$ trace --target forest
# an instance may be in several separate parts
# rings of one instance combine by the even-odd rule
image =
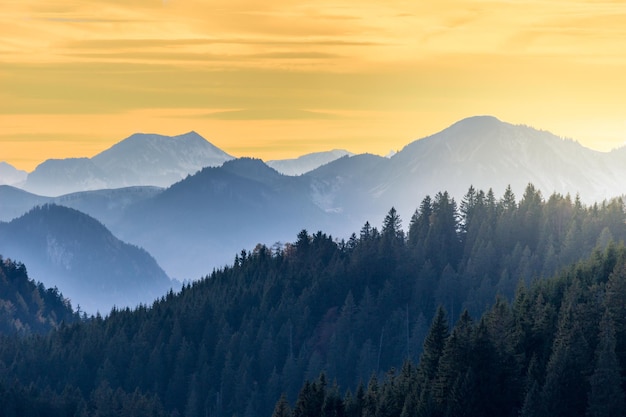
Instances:
[[[8,416],[117,416],[134,415],[203,416],[402,416],[505,416],[604,415],[623,406],[626,347],[626,251],[621,244],[626,237],[626,216],[621,198],[586,207],[575,197],[553,194],[546,199],[530,184],[519,201],[508,187],[498,200],[493,191],[470,189],[458,205],[445,191],[423,199],[405,228],[392,207],[378,228],[367,223],[345,241],[323,233],[302,230],[291,244],[260,245],[235,255],[233,263],[153,302],[133,309],[114,309],[105,317],[97,316],[70,323],[42,335],[4,335],[0,344],[0,397]]]
[[[37,283],[29,278],[24,264],[7,259],[3,259],[0,255],[0,334],[16,334],[25,335],[35,333],[46,333],[62,325],[78,321],[80,317],[80,311],[74,312],[68,300],[64,298],[57,288],[45,288],[42,283]]]

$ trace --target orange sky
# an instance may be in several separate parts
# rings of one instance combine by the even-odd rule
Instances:
[[[233,155],[275,159],[335,148],[382,154],[444,128],[463,117],[487,113],[506,121],[534,126],[578,141],[593,149],[608,150],[626,143],[626,4],[622,1],[544,0],[332,1],[293,1],[111,0],[3,1],[0,19],[0,160],[29,171],[48,157],[92,156],[135,132],[178,134],[193,130]]]

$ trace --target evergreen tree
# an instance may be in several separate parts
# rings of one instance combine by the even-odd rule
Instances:
[[[288,402],[286,397],[285,394],[282,394],[275,407],[272,417],[291,417],[292,413]]]
[[[442,306],[439,306],[432,323],[428,334],[425,339],[424,343],[423,350],[417,370],[418,380],[422,386],[430,383],[436,377],[439,362],[444,350],[445,343],[449,335],[448,319],[445,311]]]
[[[600,330],[599,341],[596,351],[595,369],[590,378],[590,382],[591,388],[589,392],[587,409],[586,414],[589,417],[605,417],[623,415],[626,413],[626,404],[624,396],[624,392],[621,387],[620,367],[615,352],[615,340],[613,322],[607,311],[600,324]]]

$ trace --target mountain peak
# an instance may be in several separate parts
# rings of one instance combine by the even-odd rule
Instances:
[[[479,116],[474,116],[465,118],[453,124],[443,131],[451,130],[455,132],[462,131],[466,134],[478,131],[488,131],[509,124],[501,121],[496,117],[488,115],[481,115]]]
[[[234,173],[239,176],[251,179],[257,179],[273,177],[277,177],[281,175],[273,168],[264,163],[261,159],[245,157],[224,162],[223,169],[228,172]]]
[[[8,185],[12,185],[20,183],[26,180],[27,174],[25,171],[19,170],[11,165],[3,161],[0,161],[0,185],[4,184]]]

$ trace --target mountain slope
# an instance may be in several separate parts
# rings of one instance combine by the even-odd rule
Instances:
[[[243,158],[227,162],[221,167],[207,168],[179,182],[152,198],[141,201],[128,209],[119,224],[114,226],[113,231],[122,238],[145,248],[156,257],[167,272],[173,276],[185,279],[197,279],[216,267],[232,261],[233,254],[243,249],[252,249],[257,243],[268,241],[285,241],[298,232],[300,227],[321,227],[329,224],[330,216],[311,201],[308,195],[308,180],[304,178],[284,176],[264,164],[261,160]]]
[[[119,187],[137,185],[150,185],[166,187],[205,167],[212,166],[218,166],[234,158],[207,141],[195,132],[190,132],[185,134],[171,137],[162,135],[150,134],[135,134],[93,157],[92,161],[101,169],[109,174],[113,187]]]
[[[98,398],[96,406],[125,403],[123,409],[132,411],[133,399],[142,394],[158,399],[169,415],[269,416],[282,392],[293,404],[304,380],[317,378],[323,370],[327,379],[354,393],[374,375],[382,381],[383,371],[393,367],[404,375],[416,375],[414,366],[400,368],[410,358],[415,364],[423,350],[430,355],[430,367],[417,375],[429,377],[428,383],[413,382],[377,390],[387,398],[379,408],[382,415],[401,415],[405,398],[410,399],[403,414],[418,415],[415,404],[425,396],[395,395],[402,389],[431,390],[441,384],[452,401],[473,400],[466,394],[475,390],[486,407],[506,405],[507,411],[474,413],[470,416],[517,416],[534,377],[553,367],[552,390],[580,402],[588,397],[579,391],[588,384],[580,378],[568,383],[572,373],[562,367],[578,364],[570,370],[591,373],[592,355],[597,339],[597,322],[608,307],[615,316],[620,359],[613,372],[626,369],[626,303],[626,249],[602,239],[608,229],[617,241],[626,238],[625,207],[619,200],[599,207],[587,207],[563,196],[544,201],[533,195],[514,204],[477,199],[466,216],[435,199],[408,230],[406,240],[394,220],[385,220],[378,233],[364,231],[344,245],[323,233],[298,233],[296,241],[281,250],[262,246],[238,256],[231,265],[163,297],[149,307],[111,312],[110,316],[58,330],[47,337],[0,345],[0,387],[20,383],[36,392],[49,392],[50,404],[63,404],[62,398],[78,409],[80,402]],[[432,317],[441,317],[441,343],[424,343]],[[459,318],[471,331],[459,333],[444,350],[448,326]],[[573,265],[568,275],[583,278],[574,283],[562,273],[557,280],[542,280],[567,265]],[[480,325],[466,324],[496,302],[493,315]],[[258,164],[247,171],[276,178]],[[458,347],[469,342],[481,342],[469,351]],[[546,415],[582,416],[582,411]],[[105,392],[121,393],[113,403]],[[296,415],[319,416],[327,413],[313,411]],[[371,383],[367,399],[376,395],[375,385]],[[449,317],[435,312],[443,305]],[[518,300],[510,305],[502,298],[513,299],[515,293]],[[534,383],[547,385],[548,377]],[[559,349],[567,360],[558,360]],[[598,241],[599,250],[589,257]],[[432,401],[435,407],[449,403]],[[318,398],[319,391],[305,400]],[[124,415],[109,411],[102,415]]]
[[[565,140],[543,131],[502,122],[493,117],[479,116],[462,120],[436,134],[413,142],[389,159],[367,154],[339,158],[301,176],[284,176],[257,160],[246,159],[229,161],[220,167],[207,168],[163,190],[136,188],[118,192],[106,191],[62,197],[55,201],[87,212],[101,221],[118,236],[150,251],[171,276],[194,279],[230,261],[233,253],[243,248],[251,249],[259,242],[286,241],[302,226],[311,231],[328,230],[337,238],[346,238],[366,222],[382,218],[393,205],[406,223],[424,197],[445,188],[459,204],[470,186],[486,190],[492,188],[498,199],[509,184],[517,196],[521,196],[529,182],[535,184],[545,199],[555,192],[574,196],[579,193],[588,204],[607,198],[626,194],[626,148],[607,153],[592,151],[571,140]],[[134,140],[141,142],[151,135],[139,135]]]
[[[335,149],[330,151],[306,154],[294,159],[274,160],[267,161],[266,164],[282,174],[291,176],[300,175],[313,170],[323,165],[345,156],[355,155],[343,149]]]
[[[350,157],[342,157],[304,175],[305,178],[310,179],[310,196],[317,205],[329,212],[340,213],[348,218],[354,219],[356,223],[351,224],[352,228],[359,227],[366,221],[381,217],[391,206],[386,202],[376,201],[370,197],[372,185],[378,180],[378,175],[389,169],[390,161],[386,158],[370,154],[363,154]]]
[[[515,193],[521,194],[528,183],[533,183],[546,197],[555,192],[574,195],[578,193],[589,203],[621,195],[626,192],[626,153],[617,151],[603,153],[590,150],[571,140],[562,139],[549,133],[524,126],[517,126],[502,122],[491,116],[477,116],[462,120],[436,134],[413,142],[389,159],[389,163],[380,165],[356,177],[354,181],[341,186],[341,179],[351,174],[349,167],[341,168],[341,161],[335,161],[334,175],[321,175],[314,171],[304,175],[315,177],[336,195],[354,193],[353,188],[357,187],[365,193],[354,197],[352,207],[371,205],[378,207],[379,213],[385,207],[395,206],[405,218],[409,217],[421,199],[428,194],[432,195],[441,189],[446,189],[458,202],[472,184],[476,188],[492,189],[496,192],[500,192],[510,185]],[[319,198],[330,198],[327,194]]]
[[[5,162],[0,162],[0,185],[15,185],[20,183],[26,180],[27,175],[26,171],[19,170],[9,164]]]
[[[15,334],[45,333],[54,328],[58,328],[62,323],[68,324],[78,320],[78,315],[72,311],[71,307],[59,292],[55,289],[47,289],[41,284],[36,283],[28,277],[26,267],[22,264],[0,256],[0,335]]]
[[[22,188],[29,192],[45,196],[57,196],[79,190],[86,190],[107,188],[111,183],[109,176],[88,158],[69,158],[67,159],[49,159],[38,165],[34,171],[29,174]]]
[[[74,209],[82,212],[98,220],[109,228],[117,223],[123,216],[125,209],[139,202],[157,195],[163,191],[162,188],[151,186],[133,186],[121,188],[86,191],[68,194],[53,198],[49,202]]]
[[[191,132],[173,137],[154,134],[134,134],[92,158],[53,159],[45,161],[29,174],[23,186],[25,190],[42,195],[55,196],[82,191],[133,186],[153,186],[166,187],[207,166],[219,166],[224,162],[233,158],[207,141],[195,132]]]
[[[134,306],[141,302],[148,303],[169,290],[172,283],[153,258],[144,250],[120,241],[95,219],[73,209],[54,205],[46,205],[33,209],[23,216],[8,223],[0,223],[0,252],[10,258],[23,260],[28,266],[32,277],[51,287],[56,286],[69,298],[74,306],[80,305],[81,309],[89,313],[108,312],[112,306]]]
[[[46,197],[30,193],[21,189],[6,185],[0,185],[0,222],[5,221],[9,221],[24,214],[35,206],[44,204],[50,201],[51,197]]]

